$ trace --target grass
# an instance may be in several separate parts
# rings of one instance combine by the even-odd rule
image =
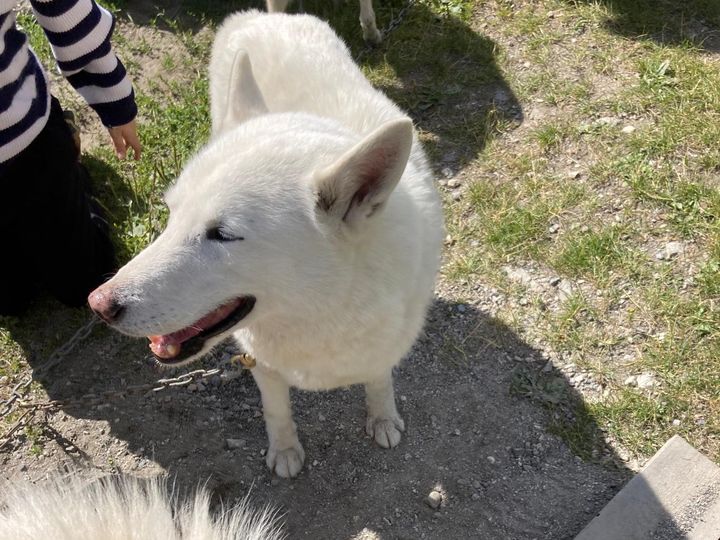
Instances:
[[[720,458],[720,205],[720,41],[720,4],[711,0],[681,2],[640,0],[483,0],[419,0],[381,47],[365,51],[355,9],[336,9],[330,2],[306,0],[304,9],[330,21],[356,55],[363,51],[361,67],[370,80],[411,114],[438,172],[448,167],[464,181],[459,201],[447,197],[447,224],[453,243],[442,275],[472,296],[474,283],[483,283],[519,296],[503,270],[508,265],[530,267],[542,275],[571,282],[572,292],[562,297],[550,290],[521,305],[511,300],[499,310],[499,321],[522,332],[527,342],[573,362],[601,382],[606,392],[584,403],[556,377],[525,372],[515,375],[513,391],[549,407],[553,432],[564,438],[578,455],[591,459],[603,435],[636,456],[650,456],[672,433],[680,433],[716,460]],[[116,1],[109,5],[123,22],[116,29],[116,50],[136,79],[145,157],[139,163],[117,161],[106,144],[92,146],[83,157],[95,180],[99,198],[108,211],[122,260],[132,257],[159,233],[167,217],[161,194],[209,134],[206,66],[211,34],[202,30],[217,24],[227,12],[248,3],[192,0],[181,3],[160,2],[160,11],[142,14],[132,2]],[[26,367],[21,324],[4,320],[0,332],[0,376],[16,377]],[[46,66],[51,64],[50,48],[28,11],[17,17]],[[651,371],[660,383],[650,391],[624,385],[627,375]],[[400,0],[375,5],[379,26],[385,26],[405,4]],[[681,241],[685,249],[681,256],[661,261],[654,256],[670,241]],[[48,351],[61,341],[81,317],[48,338]],[[138,40],[125,35],[128,13],[144,33]],[[462,358],[469,357],[470,341],[451,345]],[[57,306],[41,304],[33,322],[40,324],[44,314]],[[152,77],[146,73],[153,61],[159,66]],[[157,51],[155,39],[173,47]]]

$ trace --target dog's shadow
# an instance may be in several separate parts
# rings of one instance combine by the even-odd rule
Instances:
[[[396,374],[397,404],[408,426],[399,447],[389,451],[378,448],[365,436],[363,395],[360,387],[323,393],[294,392],[295,419],[307,454],[305,469],[292,481],[274,479],[263,464],[266,439],[258,391],[250,375],[192,391],[186,387],[108,398],[101,403],[64,406],[58,413],[49,415],[42,436],[35,433],[34,446],[48,444],[59,435],[70,446],[57,444],[56,452],[79,465],[146,476],[164,469],[185,489],[205,480],[220,498],[233,503],[251,488],[253,505],[268,503],[282,508],[290,537],[349,539],[365,528],[388,538],[415,536],[408,531],[421,531],[431,539],[444,532],[455,538],[565,538],[574,535],[605,505],[629,475],[618,462],[579,396],[561,373],[548,367],[547,360],[506,326],[474,307],[437,300],[432,307],[425,332]],[[146,363],[147,344],[102,328],[81,344],[40,383],[51,399],[74,399],[88,392],[103,393],[153,381],[159,377]],[[48,354],[37,345],[54,340],[47,333],[52,324],[38,325],[32,312],[27,319],[4,321],[15,340],[21,344],[35,369]],[[19,457],[31,447],[26,435],[19,435],[5,451],[4,465],[10,473],[20,463],[34,460],[9,460],[8,451]],[[424,500],[434,488],[443,493],[445,504],[433,511]],[[70,310],[59,310],[50,316],[62,320]]]

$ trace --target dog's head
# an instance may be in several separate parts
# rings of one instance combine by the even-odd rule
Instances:
[[[115,277],[91,293],[88,300],[93,310],[118,331],[135,336],[150,336],[152,351],[160,363],[177,365],[196,359],[235,330],[256,321],[290,313],[299,321],[321,311],[328,294],[341,289],[356,255],[380,224],[383,208],[405,170],[412,143],[412,124],[408,119],[392,120],[360,140],[332,121],[301,114],[268,114],[256,85],[241,84],[226,118],[214,128],[214,139],[189,162],[173,187],[165,195],[170,214],[166,229],[153,243],[121,269]]]

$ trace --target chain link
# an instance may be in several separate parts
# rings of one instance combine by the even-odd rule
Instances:
[[[398,28],[405,18],[408,12],[419,0],[406,0],[405,5],[400,10],[395,17],[391,19],[386,28],[383,29],[382,36],[384,42],[393,31]],[[354,60],[359,63],[364,57],[376,48],[375,44],[368,43],[364,48],[359,51]]]

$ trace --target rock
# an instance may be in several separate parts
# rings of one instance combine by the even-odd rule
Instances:
[[[196,392],[198,389],[198,385],[194,383],[190,383],[189,385],[188,383],[187,390],[190,392]]]
[[[320,422],[324,422],[326,419],[326,418],[321,412],[318,416],[318,418]]]
[[[654,374],[647,372],[637,375],[636,383],[638,388],[642,389],[646,389],[654,387],[658,385],[657,379]]]
[[[633,133],[636,129],[635,127],[631,125],[624,126],[621,131],[623,132],[621,133],[629,134]]]
[[[636,386],[637,384],[637,377],[636,375],[632,375],[630,376],[629,376],[625,379],[623,384],[626,386]]]
[[[464,304],[458,304],[456,308],[458,312],[463,313],[465,312],[467,308],[466,307]]]
[[[492,456],[487,456],[487,459],[489,463],[494,464],[497,462],[496,458]]]
[[[454,175],[454,171],[449,167],[444,167],[441,171],[441,173],[444,177],[449,179],[453,177]]]
[[[554,223],[553,225],[552,223],[548,229],[548,231],[549,233],[554,234],[558,232],[560,228],[560,226],[558,223]]]
[[[548,360],[548,361],[542,369],[542,372],[547,373],[551,372],[553,370],[554,366],[552,360]]]
[[[671,258],[675,257],[679,255],[684,252],[684,245],[680,242],[674,241],[668,243],[665,247],[665,253],[667,258]]]
[[[507,266],[502,268],[510,280],[525,286],[536,291],[541,291],[543,288],[529,271],[519,267],[513,267]]]
[[[452,199],[457,202],[457,201],[461,200],[462,196],[463,195],[459,192],[457,191],[452,194]]]
[[[237,449],[241,449],[245,447],[247,442],[243,439],[227,439],[225,440],[226,446],[227,448],[232,450]]]
[[[454,178],[452,178],[447,182],[447,186],[452,189],[456,189],[460,187],[461,185],[460,181]]]
[[[614,127],[620,124],[620,119],[612,117],[600,117],[595,123],[599,125],[604,125],[612,127]]]
[[[567,175],[569,179],[576,179],[580,178],[581,174],[582,174],[581,171],[577,170],[572,170],[568,172]]]
[[[550,278],[549,283],[551,286],[556,287],[561,283],[562,279],[559,277],[552,277],[554,278]]]
[[[425,501],[432,509],[437,509],[441,506],[443,498],[442,493],[436,490],[432,490],[427,497]]]
[[[676,427],[681,425],[681,420],[677,419],[673,419],[672,424],[672,425]]]
[[[563,279],[557,284],[558,295],[562,301],[570,297],[574,292],[574,286],[569,280]]]

